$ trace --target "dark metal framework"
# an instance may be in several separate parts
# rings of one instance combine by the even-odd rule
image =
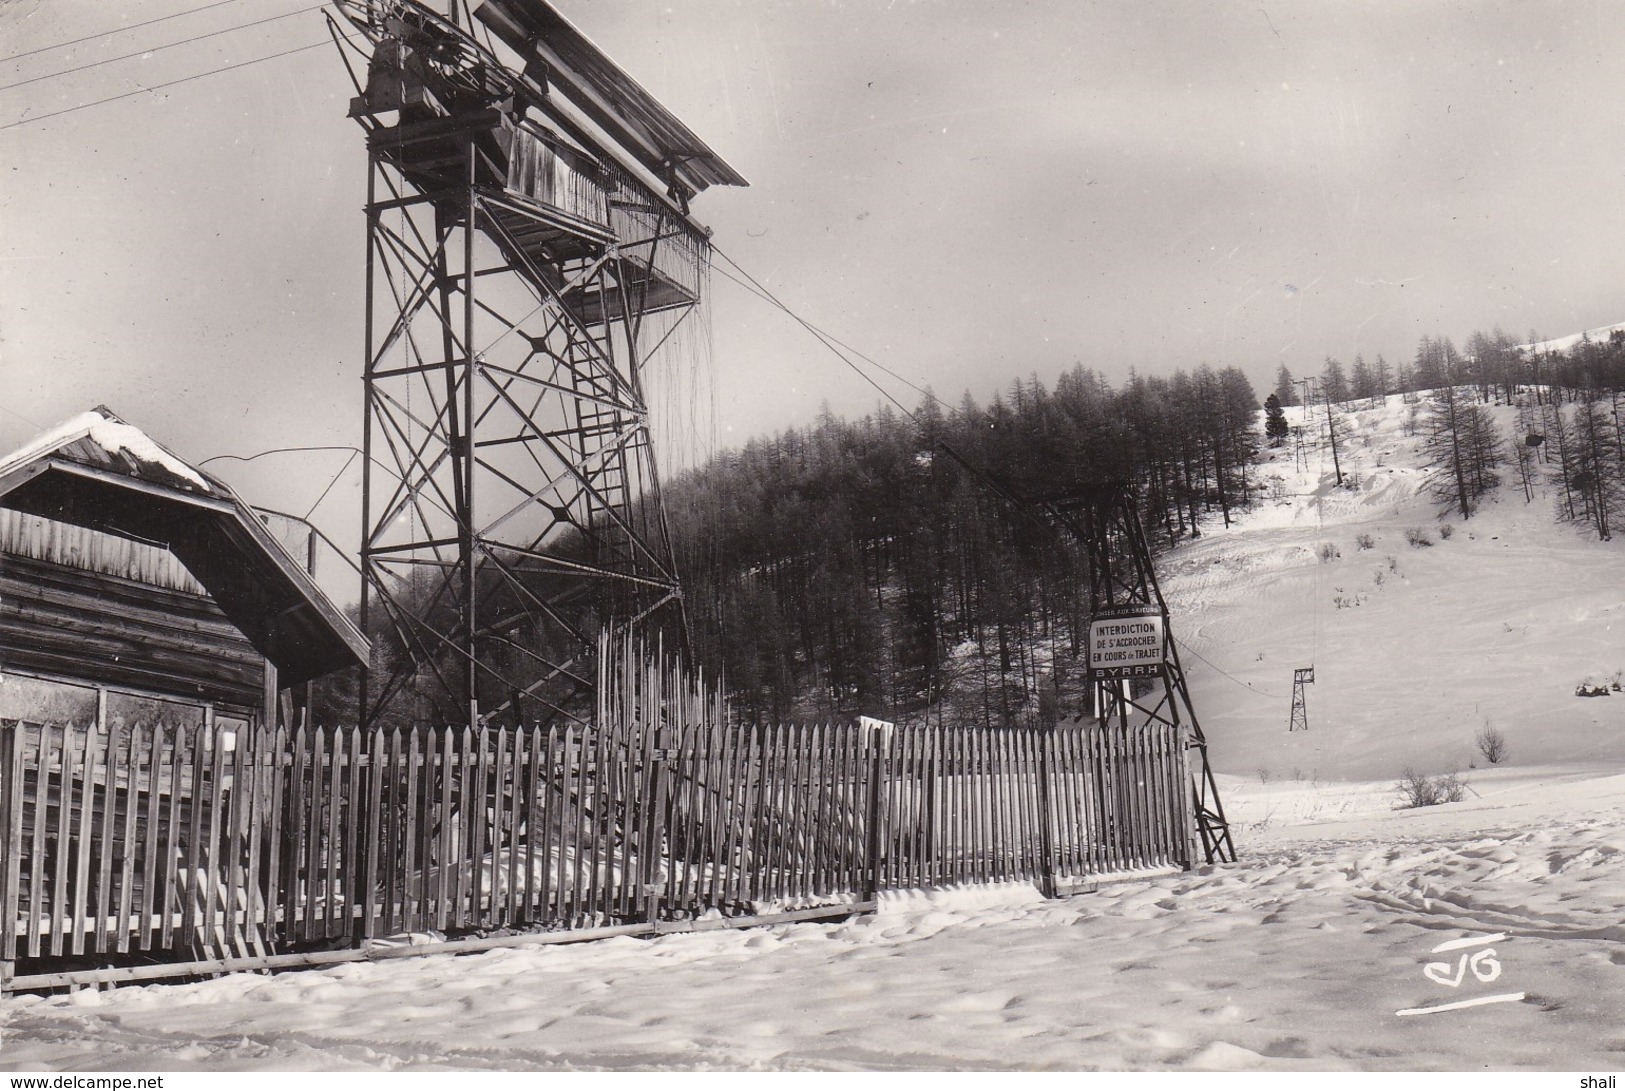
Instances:
[[[345,51],[359,93],[350,111],[367,133],[369,183],[367,205],[363,626],[385,614],[393,641],[362,687],[362,718],[478,724],[589,716],[597,631],[660,626],[683,638],[682,600],[660,496],[644,375],[686,323],[696,323],[709,269],[708,235],[688,218],[675,175],[666,194],[647,181],[648,173],[557,105],[551,89],[503,64],[465,29],[412,1],[339,4],[367,48]]]
[[[1192,791],[1198,829],[1207,862],[1236,860],[1235,850],[1208,756],[1207,743],[1194,710],[1169,622],[1169,611],[1156,580],[1150,550],[1131,491],[1121,482],[1036,499],[1038,506],[1082,543],[1087,553],[1091,582],[1091,614],[1095,616],[1116,610],[1138,607],[1160,613],[1163,625],[1163,659],[1159,674],[1146,678],[1091,677],[1093,707],[1101,723],[1125,731],[1138,724],[1159,723],[1185,727],[1200,769],[1193,769]]]
[[[1292,704],[1288,731],[1308,730],[1308,724],[1304,685],[1314,684],[1314,667],[1294,669]]]

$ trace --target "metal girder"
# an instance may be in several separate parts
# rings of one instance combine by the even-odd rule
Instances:
[[[1187,747],[1195,756],[1191,787],[1197,830],[1207,862],[1236,860],[1235,849],[1208,756],[1207,743],[1193,708],[1177,648],[1169,624],[1169,613],[1156,579],[1151,554],[1133,497],[1125,483],[1114,482],[1034,501],[1050,519],[1070,533],[1084,546],[1091,579],[1091,615],[1116,608],[1137,608],[1160,615],[1162,623],[1162,662],[1153,675],[1144,678],[1091,676],[1093,706],[1103,726],[1125,732],[1145,723],[1166,723],[1188,731]]]
[[[659,281],[662,309],[697,307],[655,268],[655,239],[673,227],[628,217],[617,221],[627,236],[607,244],[590,232],[561,238],[561,218],[513,193],[494,193],[482,178],[483,113],[469,130],[437,129],[439,182],[432,193],[416,193],[404,151],[375,129],[369,142],[366,405],[367,478],[364,485],[363,616],[381,606],[400,638],[374,665],[362,696],[363,722],[486,722],[574,716],[586,706],[592,672],[571,667],[594,653],[585,638],[600,627],[669,624],[683,636],[682,602],[663,514],[641,376],[646,356],[658,350],[670,329],[655,330],[642,345],[645,303]],[[447,140],[461,140],[463,186],[445,186]]]

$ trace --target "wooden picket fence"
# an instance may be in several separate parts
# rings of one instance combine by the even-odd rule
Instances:
[[[151,952],[175,972],[288,964],[283,951],[356,946],[405,933],[650,931],[710,917],[746,922],[789,911],[857,912],[888,890],[1027,879],[1055,894],[1127,870],[1191,865],[1191,789],[1181,732],[1158,724],[1124,734],[1088,727],[1007,730],[845,725],[737,727],[710,717],[650,721],[626,714],[614,729],[367,731],[344,728],[221,735],[194,728],[153,727],[106,733],[72,726],[0,723],[0,989],[103,979],[114,971],[33,973],[54,959]]]

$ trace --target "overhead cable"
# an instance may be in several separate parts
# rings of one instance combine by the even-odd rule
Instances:
[[[129,31],[192,14],[238,2],[238,0],[217,0],[199,7],[112,29],[88,36],[46,46],[0,58],[0,62],[7,62],[38,54]]]
[[[276,15],[140,50],[115,57],[101,59],[71,68],[58,70],[0,86],[0,92],[49,79],[85,71],[97,67],[146,56],[150,54],[295,16],[320,10],[326,5],[318,4]]]
[[[164,83],[157,84],[106,98],[0,125],[0,131],[34,123],[143,94],[176,86],[209,76],[234,70],[327,46],[329,41],[322,41],[206,71]]]

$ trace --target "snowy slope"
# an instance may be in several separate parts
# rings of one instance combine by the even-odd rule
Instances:
[[[1593,328],[1579,333],[1536,343],[1521,345],[1519,348],[1540,354],[1567,352],[1585,339],[1594,342],[1607,342],[1613,333],[1625,330],[1625,322],[1613,325]]]
[[[323,970],[0,1002],[0,1066],[15,1070],[488,1069],[1545,1070],[1619,1072],[1625,1043],[1625,696],[1574,698],[1575,683],[1625,668],[1625,543],[1598,543],[1553,522],[1550,496],[1528,505],[1510,488],[1443,542],[1400,401],[1355,414],[1345,465],[1360,485],[1337,490],[1316,452],[1300,473],[1289,451],[1274,463],[1277,497],[1230,530],[1216,528],[1167,558],[1163,585],[1240,854],[1239,863],[1108,887],[1095,894],[1048,902],[1023,885],[888,897],[880,914],[850,921],[341,966]],[[1461,769],[1471,787],[1463,803],[1395,811],[1392,781],[1407,763],[1427,773]],[[1314,663],[1308,733],[1286,733],[1292,667]],[[1471,770],[1473,733],[1488,719],[1511,740],[1511,762]],[[1409,527],[1428,527],[1433,547],[1407,546]]]
[[[1587,699],[1573,696],[1578,683],[1614,679],[1625,667],[1625,541],[1598,542],[1578,528],[1553,522],[1555,498],[1548,490],[1528,504],[1509,467],[1502,486],[1470,520],[1440,516],[1425,488],[1419,437],[1405,434],[1411,407],[1395,395],[1385,406],[1352,412],[1340,462],[1357,487],[1336,488],[1329,451],[1310,450],[1307,470],[1298,470],[1291,449],[1278,450],[1263,475],[1275,497],[1228,529],[1216,527],[1164,558],[1162,582],[1196,708],[1218,769],[1243,776],[1329,780],[1394,778],[1407,764],[1423,772],[1465,771],[1479,756],[1472,740],[1488,723],[1509,739],[1512,764],[1625,771],[1625,694]],[[1293,668],[1314,665],[1317,680],[1306,690],[1310,731],[1288,734]],[[1419,549],[1406,543],[1409,528],[1424,528],[1433,545]],[[1516,409],[1494,409],[1509,438],[1515,431]],[[1360,549],[1359,535],[1370,535],[1374,547]]]

